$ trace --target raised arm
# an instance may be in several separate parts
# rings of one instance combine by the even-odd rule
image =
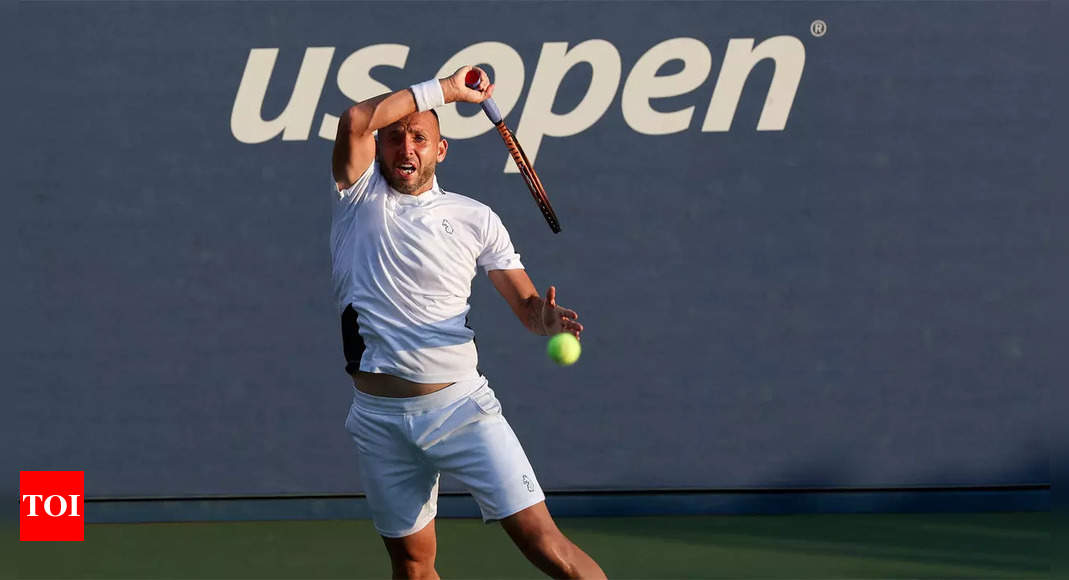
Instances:
[[[387,126],[418,110],[414,94],[411,87],[380,95],[356,104],[345,111],[339,121],[332,162],[334,178],[340,190],[351,186],[370,166],[375,156],[374,131]],[[445,103],[460,101],[478,103],[492,96],[493,88],[485,72],[480,69],[481,78],[478,91],[464,85],[465,75],[474,67],[464,66],[457,70],[452,76],[439,80]]]
[[[564,332],[572,334],[578,338],[584,328],[577,320],[578,315],[575,311],[561,307],[556,304],[556,290],[554,286],[550,286],[544,299],[540,297],[529,277],[524,269],[511,269],[507,270],[490,270],[488,275],[496,289],[504,298],[519,319],[530,332],[540,335],[549,336]]]

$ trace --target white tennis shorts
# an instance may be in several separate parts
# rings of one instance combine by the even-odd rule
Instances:
[[[380,534],[387,537],[403,537],[419,531],[436,516],[439,473],[447,473],[462,483],[477,501],[484,521],[499,520],[542,501],[545,497],[519,441],[501,413],[501,407],[485,377],[458,382],[428,395],[408,398],[376,397],[357,390],[345,425],[356,443],[359,466],[374,525]]]

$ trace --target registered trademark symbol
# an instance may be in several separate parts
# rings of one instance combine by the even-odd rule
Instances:
[[[821,37],[825,35],[827,31],[827,25],[822,19],[817,19],[812,22],[810,27],[810,31],[813,37]]]

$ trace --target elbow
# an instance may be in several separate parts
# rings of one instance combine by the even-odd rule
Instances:
[[[345,128],[351,135],[363,135],[369,132],[370,116],[361,108],[361,104],[359,103],[348,108],[342,115],[338,123]]]

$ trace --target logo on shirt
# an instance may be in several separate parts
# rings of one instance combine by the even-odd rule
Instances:
[[[527,475],[522,475],[522,481],[525,486],[529,492],[533,493],[535,490],[533,484],[533,482],[529,479]]]
[[[442,220],[442,225],[445,232],[451,235],[454,233],[453,226],[452,228],[451,224],[445,219]]]

